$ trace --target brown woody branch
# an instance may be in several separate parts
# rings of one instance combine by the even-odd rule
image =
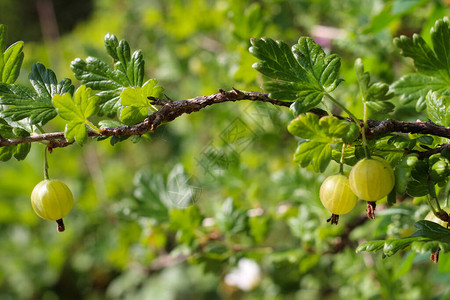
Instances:
[[[181,115],[199,111],[204,108],[217,103],[241,101],[244,100],[266,102],[278,106],[289,107],[292,103],[270,98],[268,93],[245,91],[234,89],[227,91],[220,89],[219,93],[178,101],[166,100],[149,97],[155,105],[161,106],[159,110],[150,115],[143,122],[133,125],[116,127],[103,129],[101,133],[88,132],[89,137],[97,137],[102,136],[106,137],[115,136],[143,135],[149,131],[153,131],[163,123],[172,121]],[[406,122],[389,119],[381,121],[373,120],[368,120],[369,131],[366,133],[369,138],[393,132],[428,134],[443,137],[450,138],[450,128],[437,125],[431,122]],[[10,139],[0,138],[0,147],[32,142],[40,142],[45,141],[49,143],[49,148],[65,147],[73,143],[65,139],[63,132],[56,132],[33,135],[24,138]],[[450,149],[450,143],[434,149],[421,153],[422,157],[426,157],[440,152],[444,149]],[[320,109],[313,109],[310,111],[321,116],[327,113]]]

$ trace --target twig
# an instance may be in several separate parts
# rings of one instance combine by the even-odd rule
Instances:
[[[88,137],[97,137],[102,136],[106,137],[115,136],[142,135],[149,131],[154,131],[158,127],[165,122],[170,122],[182,115],[196,112],[211,105],[220,103],[240,101],[244,100],[270,103],[277,106],[288,107],[293,103],[270,98],[268,93],[248,91],[243,91],[235,89],[228,91],[220,89],[218,93],[210,95],[177,101],[173,101],[166,97],[166,100],[150,97],[154,105],[162,106],[159,110],[150,115],[142,122],[134,125],[111,128],[103,128],[101,133],[88,132]],[[405,122],[389,119],[381,121],[373,120],[368,120],[368,127],[367,137],[370,138],[392,132],[415,133],[427,134],[450,138],[450,128],[437,125],[431,122]],[[28,137],[13,139],[0,138],[0,147],[15,145],[26,143],[47,141],[49,144],[49,149],[61,147],[65,147],[73,143],[66,140],[63,132],[56,132],[42,134],[32,135]],[[420,153],[421,157],[427,157],[435,153],[438,153],[445,149],[449,149],[450,145],[447,144],[431,150]],[[320,116],[328,115],[325,111],[315,108],[309,111]]]
[[[450,138],[450,127],[446,127],[437,125],[430,121],[422,122],[424,121],[411,122],[407,122],[390,119],[380,121],[374,120],[368,120],[368,124],[370,128],[369,135],[376,136],[392,132],[413,133],[428,134],[448,138]]]

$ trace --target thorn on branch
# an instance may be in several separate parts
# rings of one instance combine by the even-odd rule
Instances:
[[[232,88],[235,93],[239,96],[241,96],[245,94],[241,91],[233,87],[234,88]]]
[[[148,96],[150,97],[146,97],[151,101],[151,104],[163,106],[168,103],[168,101],[161,99],[151,96]],[[167,95],[166,97],[168,98]],[[171,101],[170,98],[169,100]]]

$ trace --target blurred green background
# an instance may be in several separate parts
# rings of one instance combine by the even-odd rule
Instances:
[[[35,144],[26,160],[0,163],[0,299],[394,299],[449,299],[450,258],[442,254],[438,266],[429,262],[429,254],[417,255],[405,252],[383,260],[381,255],[353,252],[358,243],[370,239],[405,236],[414,231],[413,223],[427,214],[427,205],[414,205],[408,200],[393,208],[380,211],[374,221],[365,221],[363,202],[334,227],[324,221],[330,216],[318,200],[318,189],[325,175],[338,171],[335,164],[322,176],[300,168],[291,160],[297,142],[285,129],[292,116],[288,109],[260,103],[241,102],[216,105],[157,128],[150,139],[134,143],[130,140],[111,146],[109,141],[91,142],[81,148],[75,145],[54,151],[49,157],[50,176],[65,181],[73,191],[76,201],[74,209],[65,219],[66,232],[56,233],[56,224],[37,218],[31,207],[29,197],[33,188],[43,177],[43,145]],[[157,79],[171,99],[176,100],[214,93],[220,88],[260,91],[261,78],[251,66],[256,60],[248,52],[250,38],[266,36],[293,44],[301,36],[311,36],[328,51],[342,56],[341,76],[346,80],[335,94],[358,114],[360,110],[352,65],[356,57],[362,57],[366,68],[374,78],[390,83],[412,67],[408,60],[402,59],[392,43],[392,37],[420,33],[427,39],[435,20],[449,14],[447,1],[394,0],[288,1],[266,0],[255,1],[159,0],[2,0],[0,4],[0,22],[9,26],[8,45],[20,39],[25,41],[25,58],[19,81],[25,85],[32,64],[39,61],[56,72],[59,80],[67,76],[78,84],[70,70],[70,62],[78,57],[94,56],[108,60],[102,40],[108,32],[127,40],[133,49],[142,49],[146,62],[146,76]],[[256,261],[259,271],[251,290],[234,286],[225,280],[243,257]],[[390,117],[417,120],[413,107],[401,107]],[[63,121],[46,125],[46,131],[63,131]]]

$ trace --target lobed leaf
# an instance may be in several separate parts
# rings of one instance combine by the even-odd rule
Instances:
[[[62,95],[56,94],[53,98],[53,103],[59,115],[68,122],[65,129],[65,137],[70,142],[74,140],[81,145],[87,141],[88,134],[87,133],[86,125],[93,127],[88,120],[88,118],[96,113],[99,108],[99,97],[93,94],[91,89],[83,85],[75,92],[73,97],[68,93]]]
[[[387,113],[393,111],[394,107],[395,107],[392,103],[387,101],[395,95],[389,91],[389,85],[382,83],[370,83],[370,75],[368,72],[364,72],[364,67],[360,58],[355,61],[355,72],[357,76],[358,81],[362,97],[363,102],[365,102],[369,108],[378,113]]]
[[[52,104],[39,97],[37,93],[30,89],[19,85],[12,85],[0,84],[0,104],[5,105],[12,105],[12,107],[7,108],[1,112],[1,116],[9,118],[14,121],[23,120],[21,119],[29,118],[31,124],[39,124],[44,125],[50,120],[54,118],[57,114]]]
[[[254,68],[271,79],[265,81],[264,88],[270,95],[270,97],[278,99],[282,101],[296,101],[294,108],[295,112],[302,113],[318,105],[322,100],[325,93],[333,91],[341,81],[338,77],[340,65],[340,58],[336,55],[332,55],[326,56],[320,45],[316,44],[311,38],[301,37],[296,45],[291,48],[285,43],[267,38],[253,39],[251,41],[250,53],[260,60],[253,65]]]
[[[401,77],[398,81],[394,83],[392,87],[395,93],[401,96],[402,102],[406,104],[411,102],[416,101],[420,103],[424,103],[427,95],[429,91],[434,91],[444,95],[450,96],[449,89],[450,85],[449,81],[439,76],[429,76],[424,74],[418,73],[408,74]]]
[[[124,107],[121,112],[120,118],[123,123],[128,124],[134,124],[143,121],[148,114],[148,109],[156,111],[156,109],[148,98],[150,96],[160,98],[163,91],[163,88],[159,86],[156,86],[157,82],[156,80],[150,80],[145,83],[143,87],[132,87],[124,89],[120,95],[121,103]]]
[[[29,78],[34,90],[15,84],[6,84],[0,83],[0,104],[11,106],[1,112],[2,117],[7,117],[14,121],[23,120],[21,119],[29,118],[31,124],[39,124],[44,125],[50,120],[54,118],[57,114],[51,100],[54,95],[64,93],[73,93],[75,87],[71,84],[71,80],[66,78],[58,83],[55,75],[53,71],[45,68],[45,66],[39,63],[33,65]]]
[[[307,113],[304,115],[300,115],[289,124],[288,131],[292,134],[302,138],[294,155],[294,160],[299,163],[303,168],[311,164],[315,171],[323,172],[325,170],[332,158],[331,144],[335,144],[343,142],[351,142],[359,136],[359,129],[357,125],[337,118],[332,116],[327,116],[320,118],[316,115],[312,113]]]
[[[423,253],[431,251],[432,252],[436,252],[439,247],[442,252],[448,252],[450,249],[450,230],[441,226],[436,223],[424,220],[416,222],[415,225],[419,230],[410,237],[401,239],[371,241],[363,243],[357,247],[356,252],[360,252],[364,251],[369,252],[376,252],[382,249],[384,255],[389,256],[393,255],[399,251],[411,247],[412,251]]]
[[[109,116],[113,116],[123,108],[120,102],[120,95],[125,88],[130,87],[140,87],[143,85],[144,71],[144,60],[141,51],[136,51],[132,54],[128,43],[123,40],[119,42],[113,34],[107,34],[105,37],[105,47],[107,52],[112,58],[114,63],[114,67],[109,66],[108,64],[96,58],[88,57],[85,61],[79,58],[75,59],[71,64],[71,68],[76,78],[89,88],[98,91],[97,95],[101,98],[99,114],[106,114]]]
[[[13,157],[19,161],[25,159],[29,152],[31,148],[31,143],[24,143],[17,145],[12,145],[0,148],[0,161],[8,161]],[[13,139],[16,138],[21,138],[29,136],[30,134],[29,132],[19,127],[14,127],[8,124],[4,119],[0,118],[0,136],[3,138]]]
[[[435,123],[439,125],[447,127],[450,126],[450,95],[443,95],[436,92],[429,91],[426,97],[426,104],[427,109],[426,111],[429,118]]]
[[[401,96],[402,101],[406,103],[417,100],[416,109],[420,111],[426,108],[426,97],[430,90],[446,96],[450,96],[450,22],[448,16],[442,19],[437,21],[431,31],[432,49],[419,35],[415,34],[412,39],[404,36],[394,39],[394,44],[400,49],[403,56],[412,58],[417,69],[418,73],[405,75],[398,81],[391,86],[396,94]]]

